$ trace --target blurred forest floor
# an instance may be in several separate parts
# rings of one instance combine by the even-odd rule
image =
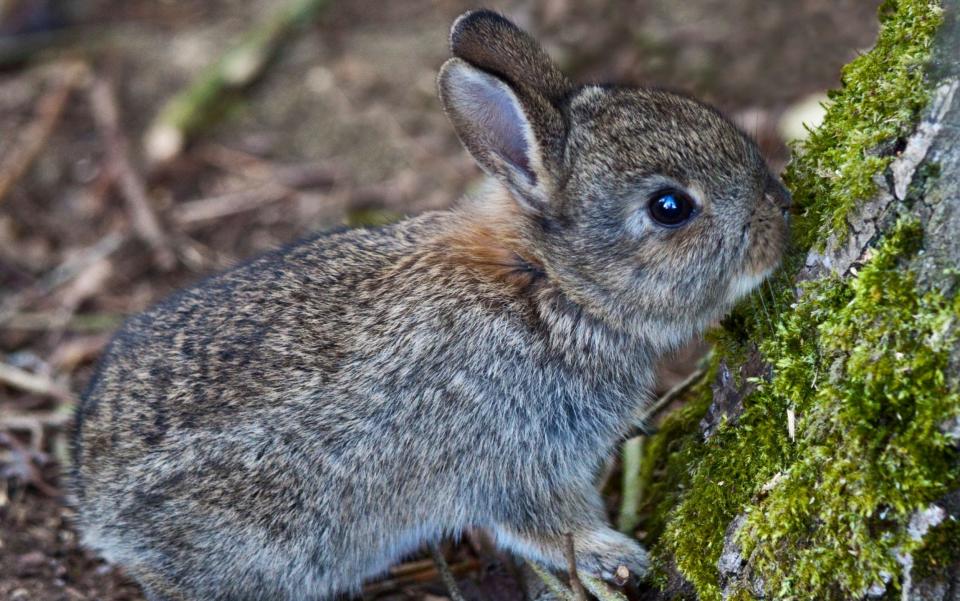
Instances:
[[[142,152],[143,133],[166,101],[279,3],[266,0],[0,0],[0,598],[14,600],[142,599],[137,587],[78,547],[60,478],[71,406],[91,374],[93,364],[119,323],[177,288],[259,252],[331,226],[378,223],[421,211],[448,207],[481,177],[443,117],[435,92],[436,70],[448,55],[447,32],[453,18],[476,4],[457,0],[330,1],[312,26],[289,43],[257,84],[223,105],[220,116],[178,158],[163,165],[149,165]],[[781,168],[789,156],[777,125],[785,111],[811,95],[838,85],[839,68],[874,40],[876,0],[710,0],[617,2],[609,0],[509,0],[490,3],[532,31],[577,80],[648,84],[685,91],[715,103],[759,139],[772,164]],[[470,599],[523,599],[509,572],[480,545],[465,544],[448,553]],[[413,561],[367,589],[366,599],[439,599],[446,595],[430,562]],[[696,349],[665,367],[663,387],[670,387],[690,369]]]

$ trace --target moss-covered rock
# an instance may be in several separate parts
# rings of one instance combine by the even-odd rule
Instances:
[[[717,334],[716,364],[737,373],[759,351],[761,369],[746,370],[750,382],[735,420],[705,439],[699,423],[712,402],[709,386],[695,390],[688,405],[669,418],[647,446],[645,461],[650,517],[646,526],[663,566],[674,566],[693,586],[699,598],[849,599],[893,594],[920,569],[938,570],[957,556],[956,517],[935,504],[960,486],[960,453],[943,425],[960,414],[960,395],[952,369],[959,349],[960,298],[949,292],[958,286],[919,286],[913,267],[924,251],[927,233],[913,206],[924,191],[913,187],[910,196],[895,195],[886,183],[888,169],[919,120],[933,85],[924,75],[944,13],[941,3],[931,0],[887,0],[880,10],[882,26],[876,47],[847,66],[822,126],[799,148],[786,176],[800,211],[794,226],[796,248],[777,277],[738,309]],[[888,200],[877,211],[875,228],[849,268],[809,270],[809,258],[843,237],[865,203],[881,196]],[[960,176],[941,172],[929,163],[920,167],[916,179]],[[919,529],[917,520],[933,507],[938,520]],[[943,265],[940,281],[956,280],[952,265]],[[956,0],[944,0],[953,10],[949,18],[956,18]]]

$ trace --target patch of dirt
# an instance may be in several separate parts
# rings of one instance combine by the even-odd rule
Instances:
[[[143,597],[137,586],[125,578],[118,569],[106,564],[79,546],[76,533],[70,526],[72,512],[56,499],[42,496],[21,489],[11,498],[4,498],[0,512],[0,599],[11,601],[80,601],[90,599],[101,599],[115,601],[141,601]]]

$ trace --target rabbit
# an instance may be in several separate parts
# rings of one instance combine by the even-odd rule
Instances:
[[[655,362],[706,329],[777,267],[786,242],[789,193],[767,167],[755,143],[712,108],[687,97],[661,90],[571,83],[531,36],[497,13],[481,9],[461,15],[451,27],[452,56],[438,72],[439,100],[462,143],[488,177],[482,189],[451,210],[426,213],[385,227],[323,233],[207,279],[127,321],[109,346],[76,412],[71,488],[83,542],[138,580],[150,601],[320,600],[357,593],[365,582],[422,547],[475,528],[487,530],[501,548],[558,570],[566,567],[565,544],[572,538],[579,572],[612,580],[621,566],[639,578],[649,571],[648,554],[637,541],[610,528],[594,478],[653,394]]]

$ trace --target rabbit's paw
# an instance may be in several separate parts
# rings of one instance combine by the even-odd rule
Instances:
[[[640,544],[626,536],[615,531],[608,529],[576,537],[574,547],[579,571],[624,585],[627,580],[643,578],[649,573],[650,563],[648,553]]]

